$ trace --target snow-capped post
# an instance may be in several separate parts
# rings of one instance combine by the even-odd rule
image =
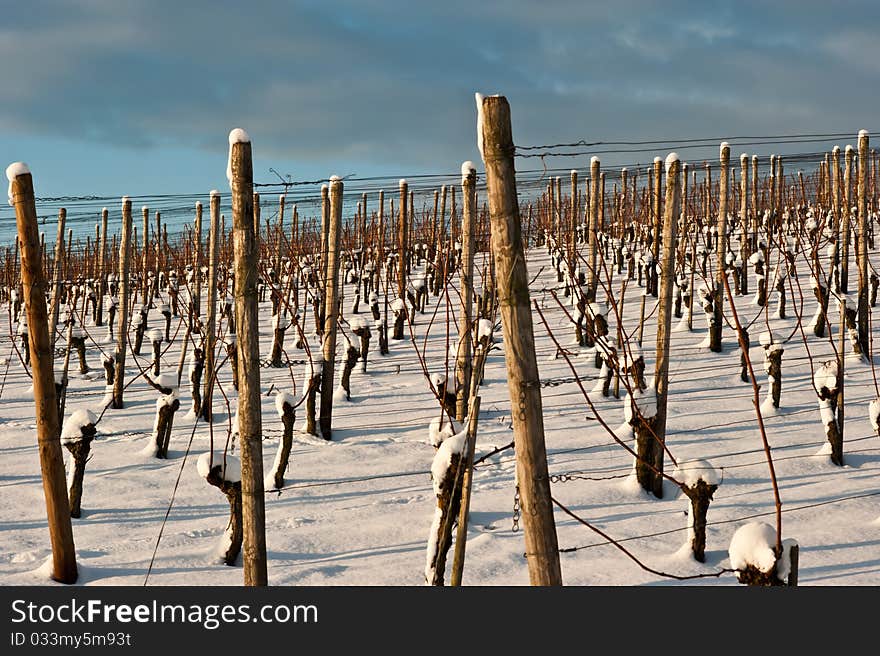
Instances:
[[[296,403],[292,394],[283,392],[276,395],[275,400],[276,409],[283,426],[283,432],[275,458],[272,470],[266,481],[266,487],[272,486],[276,489],[281,489],[284,485],[284,475],[287,469],[292,445],[292,437],[295,419],[295,409]]]
[[[869,326],[869,303],[868,299],[869,277],[868,248],[868,237],[869,219],[867,209],[867,177],[869,136],[867,130],[860,130],[858,137],[858,190],[857,195],[859,228],[858,251],[859,282],[858,295],[858,334],[863,354],[871,361]]]
[[[89,409],[80,409],[72,413],[64,423],[61,433],[61,442],[71,455],[71,462],[69,467],[68,478],[70,517],[77,518],[81,517],[81,504],[84,473],[86,464],[89,459],[90,445],[97,432],[95,425],[97,418]]]
[[[653,164],[653,174],[654,194],[651,200],[653,219],[653,237],[651,249],[652,261],[649,268],[649,277],[650,283],[649,292],[654,298],[658,297],[657,265],[660,260],[659,252],[661,235],[663,229],[662,202],[662,178],[664,163],[660,157],[655,157]],[[677,221],[678,217],[674,215],[673,220]]]
[[[323,340],[322,347],[323,363],[319,423],[322,437],[326,440],[332,439],[332,420],[334,368],[335,364],[339,305],[338,295],[339,261],[343,196],[343,182],[337,175],[330,178],[329,199],[329,220],[327,260],[324,307],[326,311],[323,329]]]
[[[703,460],[680,461],[672,476],[681,483],[684,495],[689,499],[688,522],[688,543],[696,561],[705,563],[705,557],[707,514],[710,503],[714,494],[721,482],[717,470],[708,462]]]
[[[738,528],[732,537],[728,551],[731,567],[735,569],[738,581],[749,586],[797,586],[797,578],[799,545],[795,539],[781,540],[772,526],[763,522],[750,522]]]
[[[852,176],[854,157],[854,150],[851,145],[847,145],[845,151],[844,186],[844,204],[842,220],[843,222],[841,240],[840,281],[840,289],[841,293],[848,293],[849,263],[849,254],[851,230],[851,223],[852,217],[851,213],[852,203],[851,193],[852,183]]]
[[[841,383],[841,374],[837,360],[828,360],[819,366],[813,376],[813,385],[818,397],[819,403],[820,417],[825,430],[828,442],[819,453],[823,455],[830,455],[832,463],[839,466],[843,466],[843,431],[838,422],[839,387]]]
[[[360,346],[359,350],[361,365],[360,371],[366,374],[370,342],[372,335],[368,321],[366,319],[357,317],[350,320],[350,323],[353,334],[359,338],[360,342]]]
[[[723,142],[720,147],[719,209],[717,221],[718,235],[716,245],[717,256],[716,271],[716,280],[713,291],[713,313],[709,333],[709,350],[718,353],[722,351],[723,308],[723,282],[722,278],[726,276],[727,234],[727,216],[730,149],[727,143]]]
[[[597,260],[598,242],[598,222],[599,218],[598,197],[600,170],[600,159],[594,155],[591,159],[589,210],[590,214],[588,232],[588,262],[586,298],[588,303],[595,302],[598,288],[598,264]]]
[[[178,381],[176,373],[158,375],[155,381],[148,376],[144,376],[146,380],[160,395],[156,402],[156,415],[153,432],[144,453],[162,459],[166,459],[173,425],[174,415],[180,407],[180,401],[178,395]]]
[[[540,381],[536,359],[532,316],[515,178],[514,151],[509,104],[503,96],[483,97],[477,93],[477,141],[486,172],[491,230],[491,247],[496,260],[499,302],[506,352],[507,374],[511,403],[520,497],[530,580],[533,585],[562,585],[562,579],[546,456]]]
[[[152,352],[152,372],[154,376],[159,376],[161,372],[160,370],[161,366],[161,346],[163,339],[163,332],[158,328],[150,330],[150,337]]]
[[[230,516],[221,545],[223,562],[229,566],[234,566],[241,549],[244,536],[247,531],[245,524],[247,520],[243,498],[243,464],[237,457],[221,452],[207,452],[198,457],[197,468],[199,475],[206,479],[209,484],[221,490],[227,498],[230,505]],[[245,585],[260,585],[248,582],[249,563],[252,558],[250,543],[246,543],[244,548]]]
[[[316,331],[319,336],[323,336],[323,330],[325,318],[324,294],[323,290],[327,279],[328,239],[330,219],[329,215],[330,211],[329,190],[329,186],[322,183],[321,190],[321,257],[318,266],[318,287],[321,291],[316,294],[315,303]]]
[[[238,425],[242,463],[241,490],[243,505],[244,560],[244,583],[248,586],[263,586],[267,584],[264,492],[260,387],[260,357],[257,288],[259,257],[257,236],[254,232],[253,175],[250,137],[238,127],[229,133],[229,168],[227,172],[232,193],[233,226],[234,232],[235,323],[237,327],[238,355]]]
[[[408,221],[407,210],[407,196],[408,184],[405,179],[400,179],[399,184],[400,201],[399,208],[397,251],[398,255],[397,287],[398,299],[405,302],[407,261],[408,257],[407,248]],[[399,341],[404,338],[402,321],[396,321],[392,338]]]
[[[212,422],[213,416],[212,400],[215,381],[216,319],[217,289],[220,231],[220,192],[213,189],[210,194],[209,210],[210,214],[209,240],[207,257],[208,265],[206,308],[206,323],[203,335],[204,358],[206,374],[204,378],[204,386],[203,390],[200,417],[207,422]]]
[[[192,285],[189,290],[191,302],[190,324],[194,326],[200,316],[201,302],[201,273],[202,251],[202,203],[198,200],[195,205],[195,215],[193,235],[194,245],[193,257],[194,277]]]
[[[51,310],[49,320],[49,332],[50,340],[54,348],[56,340],[56,329],[58,320],[60,305],[62,260],[64,253],[64,229],[66,217],[66,208],[60,208],[58,215],[58,229],[55,247],[52,284],[52,295]]]
[[[97,272],[97,307],[95,325],[99,327],[103,325],[103,308],[104,296],[106,292],[106,281],[107,273],[105,267],[107,244],[108,209],[104,207],[101,212],[100,245],[98,253]]]
[[[455,419],[463,422],[469,401],[472,370],[473,317],[472,308],[475,232],[477,218],[476,197],[476,171],[471,161],[462,163],[462,201],[463,205],[461,226],[462,256],[460,275],[461,301],[462,305],[459,317],[459,337],[456,362],[456,404]]]
[[[53,561],[53,579],[62,583],[73,583],[78,579],[76,559],[65,479],[65,472],[60,437],[60,421],[56,397],[52,342],[49,335],[46,302],[46,279],[43,271],[32,177],[25,163],[18,162],[10,165],[6,170],[9,186],[8,199],[15,209],[19,244],[21,249],[21,279],[29,330],[30,349],[34,354],[32,371],[38,446]]]
[[[464,456],[464,467],[461,478],[460,507],[458,517],[452,570],[450,580],[451,586],[461,586],[464,565],[471,492],[472,486],[473,464],[477,429],[480,407],[481,397],[475,395],[470,402],[470,407],[467,414],[468,420],[466,429],[467,439]]]
[[[122,228],[119,251],[119,307],[117,311],[117,342],[115,352],[116,369],[114,376],[114,384],[112,408],[117,409],[124,408],[124,400],[125,364],[127,348],[127,335],[129,320],[129,300],[131,293],[131,282],[129,272],[131,253],[131,235],[132,227],[131,200],[126,196],[122,200]]]
[[[748,207],[749,173],[749,159],[746,153],[740,154],[740,233],[741,237],[740,250],[740,258],[742,265],[740,272],[740,293],[743,295],[748,295],[748,271],[746,265],[750,254],[749,247],[750,240],[749,229],[749,211]]]

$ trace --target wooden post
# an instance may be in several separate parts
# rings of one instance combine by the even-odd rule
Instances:
[[[709,349],[713,352],[720,353],[722,349],[723,305],[723,281],[726,275],[727,237],[727,215],[730,147],[727,143],[722,142],[720,149],[719,209],[717,224],[718,234],[716,244],[717,257],[716,266],[716,280],[713,292],[714,296],[712,325],[710,331]]]
[[[104,297],[107,287],[107,272],[105,266],[107,242],[108,209],[104,206],[101,213],[101,222],[100,245],[98,256],[98,273],[97,300],[98,304],[97,311],[96,326],[103,326],[103,307]]]
[[[148,309],[149,307],[148,286],[147,282],[148,278],[148,264],[149,242],[149,209],[146,205],[142,207],[142,227],[143,225],[142,238],[141,269],[141,297],[143,305]]]
[[[61,277],[62,261],[64,253],[64,229],[66,218],[66,212],[65,208],[60,208],[58,216],[58,229],[55,247],[52,284],[52,296],[50,320],[49,325],[49,339],[52,347],[54,360],[54,347],[56,340],[56,330],[60,306]]]
[[[832,150],[831,166],[832,188],[832,226],[834,237],[834,255],[832,259],[832,266],[829,275],[829,287],[833,288],[832,286],[835,281],[838,292],[840,288],[840,235],[841,221],[840,192],[841,183],[840,150],[839,146],[835,145]]]
[[[56,398],[52,343],[47,329],[46,280],[43,272],[32,176],[24,163],[14,163],[5,170],[10,183],[10,201],[14,204],[19,242],[21,247],[21,276],[28,329],[28,336],[31,358],[38,446],[53,562],[52,579],[69,584],[76,582],[78,575],[60,437],[61,426]]]
[[[525,544],[531,584],[536,585],[562,585],[562,580],[546,457],[540,382],[536,359],[531,307],[528,287],[529,279],[524,256],[514,166],[514,147],[508,101],[502,96],[484,97],[477,95],[479,118],[478,141],[486,169],[492,238],[491,245],[496,261],[499,303],[506,350],[506,360],[517,462],[517,476],[525,535]]]
[[[462,187],[463,207],[461,231],[462,243],[461,281],[460,281],[462,305],[459,321],[459,339],[456,368],[456,421],[464,421],[470,396],[469,384],[472,372],[472,358],[473,326],[472,307],[475,227],[476,221],[476,171],[471,161],[462,163]]]
[[[869,136],[867,130],[860,130],[858,138],[858,208],[859,230],[858,255],[859,278],[858,299],[858,336],[862,351],[870,363],[871,357],[868,315],[869,311],[868,295],[869,291],[869,271],[867,250],[868,228],[869,217],[867,211],[867,179]]]
[[[450,580],[451,586],[461,586],[464,565],[472,481],[473,461],[481,397],[475,396],[471,403],[471,407],[468,413],[467,438],[464,457],[464,470],[462,476],[461,497],[454,553],[453,565]],[[462,211],[466,214],[466,210]]]
[[[570,175],[571,188],[570,205],[570,219],[568,249],[569,275],[574,278],[577,262],[576,251],[578,214],[578,174],[576,170],[571,170]]]
[[[408,185],[406,179],[400,179],[399,184],[400,199],[399,208],[398,237],[398,252],[399,256],[398,267],[398,298],[405,300],[406,284],[407,236],[408,232],[407,199],[407,195]],[[402,339],[402,335],[400,336],[395,335],[395,339]]]
[[[749,246],[749,227],[748,223],[749,219],[748,215],[749,211],[748,203],[749,189],[749,159],[747,153],[742,153],[740,157],[741,170],[740,203],[741,238],[740,251],[741,268],[740,279],[740,290],[742,295],[748,295],[748,261],[750,253]]]
[[[200,201],[197,201],[195,206],[196,212],[194,230],[194,282],[193,287],[189,290],[192,297],[192,315],[191,319],[193,322],[199,319],[201,306],[201,277],[202,255],[202,205]]]
[[[330,220],[329,214],[330,210],[329,195],[329,187],[324,183],[321,188],[321,254],[319,283],[323,289],[326,285],[327,275],[328,245],[328,236]],[[323,328],[326,314],[322,297],[318,323],[320,332]]]
[[[650,267],[656,267],[659,261],[659,251],[663,218],[661,214],[662,208],[662,186],[663,160],[659,157],[655,157],[653,164],[654,196],[651,200],[653,205],[653,231],[654,237],[652,243],[652,253],[653,259]],[[659,293],[656,274],[652,271],[647,278],[651,281],[650,292],[653,297],[657,298]],[[673,220],[677,220],[676,216]]]
[[[257,285],[258,277],[258,241],[254,221],[252,156],[250,138],[243,129],[234,129],[229,136],[234,245],[234,264],[235,284],[234,289],[238,360],[237,374],[239,398],[238,410],[239,436],[241,450],[244,550],[244,585],[249,586],[265,586],[267,581],[265,530],[264,482],[263,478],[258,305]]]
[[[595,302],[598,288],[598,264],[597,260],[598,244],[598,226],[599,216],[598,199],[599,195],[600,159],[594,155],[591,159],[590,178],[590,196],[589,200],[590,216],[588,231],[588,262],[586,299],[587,303]]]
[[[334,374],[336,351],[338,300],[338,282],[340,241],[343,195],[343,183],[339,177],[333,176],[330,181],[329,198],[330,204],[328,242],[327,278],[325,288],[324,306],[326,310],[322,350],[324,359],[322,377],[319,425],[322,437],[326,440],[332,439],[332,409],[334,389]]]
[[[212,422],[213,418],[212,407],[212,396],[215,383],[215,348],[217,285],[220,231],[219,221],[220,211],[220,192],[213,189],[210,195],[210,220],[208,254],[208,268],[206,311],[206,321],[203,337],[204,350],[203,348],[205,373],[201,407],[201,418],[208,422]]]
[[[849,263],[849,255],[851,234],[852,208],[852,177],[854,157],[854,150],[851,145],[847,145],[845,151],[844,188],[844,212],[842,218],[843,222],[841,239],[840,290],[844,294],[848,293]]]
[[[118,285],[119,291],[119,303],[117,313],[117,342],[115,354],[115,362],[114,385],[112,403],[113,409],[120,409],[124,407],[124,378],[127,347],[127,337],[129,317],[129,300],[131,292],[129,274],[131,251],[131,235],[132,229],[131,200],[125,196],[122,200],[122,231],[120,240]]]

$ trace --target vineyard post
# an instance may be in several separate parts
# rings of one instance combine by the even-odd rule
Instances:
[[[398,252],[399,256],[398,267],[398,299],[405,300],[406,285],[407,255],[407,234],[408,230],[407,199],[407,192],[408,186],[406,180],[402,179],[399,182],[399,191],[400,195],[398,229]],[[402,339],[403,335],[394,334],[394,339]]]
[[[852,214],[851,210],[852,204],[852,176],[854,156],[854,150],[851,145],[847,145],[845,151],[844,188],[844,208],[843,218],[841,264],[840,277],[840,291],[845,294],[848,293],[849,265],[849,253],[850,247]]]
[[[653,424],[653,429],[655,436],[653,455],[654,478],[653,493],[658,498],[662,498],[663,468],[666,427],[670,339],[671,335],[672,297],[675,275],[675,261],[677,222],[676,218],[679,212],[680,200],[680,162],[676,153],[671,153],[666,160],[666,184],[665,213],[663,231],[663,248],[661,264],[659,303],[656,343],[656,357],[654,382],[655,388],[657,409]]]
[[[570,177],[571,188],[570,205],[571,214],[570,219],[570,231],[568,243],[568,258],[570,275],[574,277],[574,272],[576,264],[576,247],[578,212],[578,174],[576,170],[570,170]]]
[[[858,255],[859,277],[858,302],[858,338],[863,354],[871,361],[868,314],[869,310],[868,296],[869,284],[869,271],[867,251],[868,224],[869,218],[867,212],[867,177],[869,137],[867,130],[860,130],[858,137],[858,208],[859,230]]]
[[[481,397],[476,395],[471,402],[471,407],[468,413],[467,439],[461,488],[461,497],[452,568],[450,580],[450,586],[461,586],[465,556],[473,471],[473,463]]]
[[[460,422],[464,420],[470,395],[469,384],[471,376],[471,347],[473,339],[472,328],[472,305],[474,256],[474,234],[476,219],[476,172],[472,163],[468,161],[462,165],[462,197],[463,207],[461,231],[462,242],[461,283],[461,293],[462,307],[459,319],[459,339],[456,372],[457,381],[456,420]]]
[[[49,339],[53,349],[53,358],[54,356],[54,347],[56,340],[56,328],[59,314],[60,304],[61,278],[62,259],[64,252],[64,228],[66,220],[66,208],[60,208],[58,215],[58,229],[55,247],[54,260],[52,283],[52,292],[51,313],[49,319]]]
[[[759,168],[759,159],[757,155],[753,155],[751,160],[752,166],[751,191],[752,223],[752,248],[753,252],[757,250],[759,225],[760,225],[758,197],[758,188],[759,178],[758,174]]]
[[[196,213],[194,231],[194,279],[193,286],[190,291],[193,297],[191,303],[191,327],[199,319],[201,306],[201,277],[202,249],[202,203],[198,200],[195,205]]]
[[[839,146],[835,145],[832,150],[832,162],[831,166],[832,186],[832,222],[834,238],[834,255],[832,261],[832,271],[831,275],[836,277],[838,290],[840,290],[840,235],[841,221],[840,192],[841,183],[840,150]]]
[[[514,144],[512,135],[509,104],[503,96],[478,97],[478,140],[486,171],[492,237],[490,241],[496,260],[499,302],[503,329],[517,464],[517,476],[524,528],[526,552],[531,584],[536,585],[562,585],[562,580],[546,456],[540,382],[535,353],[534,335],[528,286],[529,281],[523,248],[514,166]]]
[[[717,257],[716,270],[716,282],[714,288],[713,316],[710,334],[709,347],[712,352],[720,353],[722,349],[723,305],[723,279],[726,275],[727,237],[727,215],[730,147],[725,141],[720,147],[719,209],[717,223],[718,234],[716,244]]]
[[[590,174],[590,190],[589,199],[590,217],[588,231],[588,262],[586,299],[588,303],[595,302],[598,288],[598,266],[597,262],[598,240],[597,232],[599,212],[598,208],[600,165],[600,159],[594,155],[591,159]]]
[[[107,242],[108,208],[104,207],[101,213],[101,222],[100,245],[98,256],[98,287],[97,289],[98,303],[96,319],[96,326],[103,326],[103,305],[107,282],[106,281],[107,274],[105,268]]]
[[[740,181],[740,224],[741,232],[740,255],[741,264],[740,285],[740,290],[742,295],[748,295],[748,262],[750,254],[749,247],[749,227],[748,223],[749,219],[748,215],[749,211],[748,207],[749,185],[749,159],[747,153],[742,153],[740,157],[741,172]]]
[[[202,419],[209,423],[213,421],[212,402],[213,389],[215,384],[215,336],[218,265],[220,230],[219,222],[220,208],[220,193],[214,189],[210,195],[210,219],[208,253],[208,269],[206,307],[206,323],[204,331],[204,367],[205,371],[202,403],[200,407]]]
[[[142,206],[142,223],[143,227],[142,236],[141,271],[141,298],[145,308],[149,308],[148,287],[147,281],[148,279],[148,264],[149,242],[149,210],[147,206]]]
[[[60,436],[61,426],[56,397],[52,342],[48,330],[46,299],[46,278],[43,273],[32,176],[23,164],[13,164],[7,170],[10,186],[10,196],[15,208],[18,236],[21,247],[21,274],[31,356],[38,446],[53,562],[52,578],[58,582],[70,584],[76,582],[78,575]]]
[[[661,212],[663,162],[660,157],[655,157],[653,164],[653,181],[654,195],[651,200],[653,209],[653,233],[654,237],[652,241],[652,267],[656,267],[659,261],[659,251],[661,235],[661,231],[663,228]],[[652,271],[648,279],[652,282],[650,292],[654,299],[658,297],[658,288],[656,277]]]
[[[117,320],[117,342],[115,356],[115,368],[112,407],[116,409],[124,408],[124,380],[129,312],[129,300],[131,292],[129,274],[131,251],[131,235],[132,229],[131,200],[125,196],[122,201],[122,230],[120,239],[119,262],[119,278],[118,282],[119,298]]]
[[[243,130],[235,129],[229,134],[234,247],[234,291],[238,362],[237,372],[239,400],[238,409],[238,425],[241,461],[244,585],[249,586],[265,586],[267,582],[264,485],[263,474],[260,375],[260,357],[257,289],[259,256],[257,231],[255,231],[252,156],[250,139]]]
[[[323,362],[319,424],[322,437],[326,440],[332,439],[332,409],[334,389],[334,375],[337,337],[338,285],[339,258],[343,195],[343,182],[335,175],[330,182],[329,196],[330,206],[329,211],[328,254],[324,304],[326,311],[323,329],[324,334],[322,348],[324,361]]]

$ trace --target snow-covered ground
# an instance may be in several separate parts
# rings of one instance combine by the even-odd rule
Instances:
[[[374,330],[367,372],[353,370],[351,402],[336,398],[332,442],[296,433],[284,491],[266,493],[266,534],[270,585],[424,585],[425,551],[436,502],[430,475],[435,449],[430,445],[429,424],[439,411],[409,340],[391,343],[391,354],[381,357]],[[536,315],[535,330],[543,390],[544,423],[553,497],[618,541],[651,568],[679,575],[709,573],[731,566],[728,548],[736,529],[753,520],[775,526],[773,493],[752,402],[752,387],[739,379],[740,354],[733,331],[725,325],[721,355],[699,346],[706,336],[706,322],[695,304],[694,331],[676,330],[672,335],[667,443],[676,461],[704,460],[717,470],[721,482],[710,508],[705,564],[696,563],[682,547],[688,535],[687,500],[668,484],[662,501],[645,495],[631,481],[632,459],[598,422]],[[72,520],[82,585],[143,585],[153,557],[149,585],[236,585],[242,583],[242,569],[219,564],[217,554],[230,512],[224,495],[199,475],[197,459],[212,448],[223,450],[236,401],[227,366],[221,374],[222,393],[215,393],[214,429],[192,417],[185,373],[167,461],[143,453],[152,432],[158,393],[140,379],[126,390],[126,408],[104,413],[85,476],[81,518]],[[784,344],[781,407],[764,418],[779,480],[783,511],[783,535],[800,543],[800,585],[879,585],[880,579],[880,440],[869,421],[869,403],[877,396],[870,366],[850,361],[846,372],[845,468],[832,465],[824,450],[825,436],[806,352],[794,316],[800,299],[789,297],[788,319],[774,319],[775,294],[770,294],[769,322],[753,325],[751,356],[763,399],[770,393],[757,334],[768,330],[789,341]],[[48,584],[44,567],[49,547],[29,379],[11,348],[5,307],[0,314],[0,436],[0,584]],[[474,476],[464,581],[465,585],[525,585],[529,581],[522,530],[513,532],[515,454],[509,449],[480,464]],[[556,511],[563,580],[568,585],[674,585],[680,582],[650,574],[592,530]],[[485,368],[476,458],[513,439],[501,330]],[[546,289],[556,285],[545,249],[530,253],[533,296],[541,304],[558,339],[568,349],[589,393],[598,375],[592,352],[573,345],[573,329]],[[270,472],[282,427],[273,396],[279,391],[301,396],[305,366],[261,369],[264,469]],[[451,373],[444,304],[434,296],[414,327],[419,349],[431,323],[427,352],[428,373]],[[86,406],[99,415],[105,388],[99,350],[89,341],[90,375],[79,377],[73,363],[66,415]],[[623,387],[619,399],[589,394],[597,410],[613,430],[624,422]],[[647,298],[644,346],[648,377],[653,371],[655,328],[652,297]],[[640,288],[630,282],[624,308],[626,331],[637,332]],[[262,355],[268,357],[271,341],[270,304],[262,304]],[[816,308],[804,269],[797,280],[804,289],[804,327]],[[816,365],[830,356],[828,340],[807,336]],[[744,322],[755,318],[753,278],[749,295],[736,300]],[[731,573],[684,582],[691,585],[739,585]],[[165,372],[177,367],[182,330],[162,359]],[[304,358],[289,330],[285,346],[290,359]],[[102,349],[111,354],[103,328],[92,331]],[[164,325],[158,310],[151,310],[149,327]],[[127,380],[139,373],[129,352]],[[345,313],[350,314],[353,292],[345,287]],[[837,334],[837,303],[831,303],[830,318]],[[150,349],[147,343],[139,363],[147,369]],[[304,407],[299,406],[296,425],[301,427]]]

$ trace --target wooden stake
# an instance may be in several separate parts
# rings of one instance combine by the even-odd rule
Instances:
[[[713,317],[709,335],[709,347],[712,352],[720,353],[722,349],[723,307],[723,279],[726,275],[727,237],[727,219],[729,168],[730,148],[726,142],[721,144],[720,153],[719,208],[717,223],[718,234],[716,245],[717,256],[716,267],[716,280],[714,288]]]
[[[127,337],[129,317],[129,300],[131,293],[129,272],[131,255],[132,229],[131,202],[127,196],[122,199],[122,231],[120,240],[118,285],[119,289],[119,304],[117,310],[117,342],[115,356],[115,368],[112,405],[113,409],[122,409],[124,405],[124,378],[127,347]]]
[[[525,544],[531,584],[536,585],[561,585],[562,581],[545,448],[540,381],[536,359],[531,307],[528,287],[529,279],[524,257],[514,166],[514,147],[508,102],[503,96],[477,97],[481,131],[478,137],[486,170],[492,238],[491,243],[496,262],[499,302],[506,349],[506,359],[517,462],[517,476],[525,535]]]
[[[43,273],[32,176],[24,165],[16,172],[14,165],[7,169],[7,176],[10,180],[10,195],[15,208],[18,236],[21,249],[21,275],[28,328],[29,348],[31,355],[38,446],[53,562],[52,579],[69,584],[76,582],[78,575],[60,437],[61,428],[56,398],[52,343],[47,329],[48,323],[46,303],[46,279]]]
[[[465,162],[462,166],[462,187],[463,207],[461,231],[462,241],[462,256],[460,280],[462,305],[459,321],[459,339],[456,368],[457,395],[456,402],[456,420],[460,422],[464,420],[470,396],[469,384],[472,373],[472,356],[473,326],[472,307],[475,227],[476,221],[476,171],[470,162]]]
[[[49,337],[52,347],[54,360],[54,347],[56,340],[56,330],[60,306],[61,278],[62,260],[64,253],[64,229],[66,218],[66,209],[60,207],[58,217],[58,229],[55,247],[53,271],[52,294],[51,310],[49,326]]]
[[[230,132],[230,160],[234,241],[235,303],[235,321],[237,329],[237,351],[239,360],[237,370],[239,401],[238,408],[240,449],[241,447],[244,551],[244,585],[249,586],[267,586],[267,578],[261,412],[259,331],[257,289],[259,256],[257,236],[254,223],[252,154],[249,138],[241,129]]]
[[[859,231],[858,254],[859,279],[858,298],[858,332],[862,353],[871,361],[870,341],[868,316],[869,310],[868,294],[869,286],[869,273],[867,244],[868,236],[867,189],[867,179],[869,136],[867,130],[861,130],[858,137],[858,209]]]
[[[215,384],[215,358],[217,285],[220,231],[219,221],[220,211],[220,192],[212,191],[210,197],[210,224],[209,233],[207,295],[206,302],[206,322],[203,335],[204,345],[204,362],[205,372],[201,408],[201,418],[208,422],[213,421],[212,402],[213,389]]]
[[[322,350],[324,359],[322,377],[319,425],[322,437],[326,440],[332,439],[332,412],[337,333],[337,317],[339,309],[338,289],[340,237],[342,217],[343,184],[340,178],[334,176],[330,182],[329,194],[330,210],[329,217],[327,275],[325,288],[324,305],[326,309]]]
[[[460,506],[450,583],[453,586],[461,586],[464,565],[472,481],[473,463],[481,397],[476,396],[472,399],[470,409],[468,413],[467,440],[466,446]],[[463,210],[463,219],[467,211]]]

